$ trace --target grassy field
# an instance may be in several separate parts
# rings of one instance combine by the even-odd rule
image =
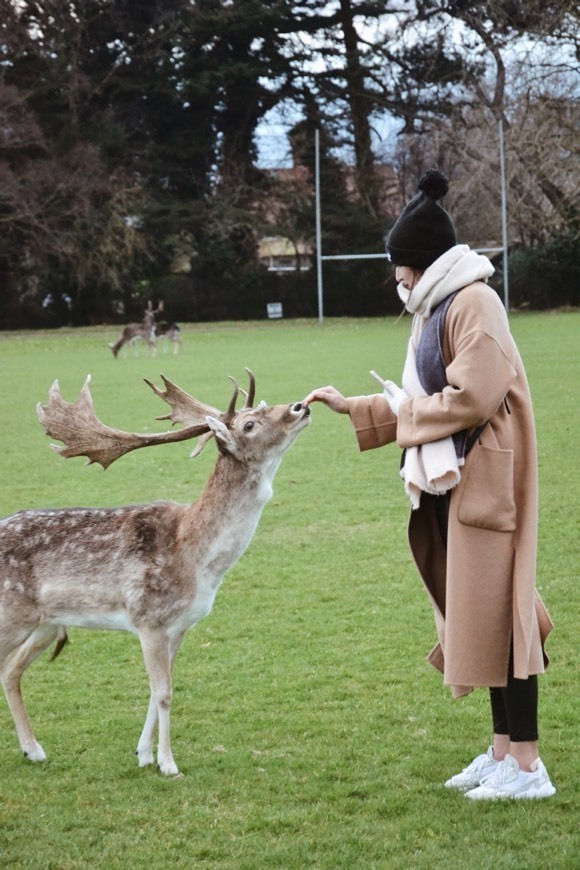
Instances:
[[[4,697],[0,698],[0,868],[172,867],[260,870],[270,868],[579,868],[577,617],[579,611],[578,312],[512,315],[511,324],[527,368],[536,407],[541,489],[538,585],[557,626],[548,643],[553,664],[540,682],[542,755],[559,793],[549,801],[480,805],[445,790],[441,783],[489,744],[488,701],[483,690],[455,702],[423,658],[435,640],[432,615],[406,546],[407,503],[398,476],[399,451],[394,447],[359,455],[348,421],[316,404],[312,423],[285,458],[276,478],[274,493],[249,550],[226,577],[211,615],[188,634],[174,670],[173,751],[183,779],[166,780],[152,768],[138,769],[134,752],[147,706],[148,692],[138,642],[127,634],[71,631],[71,643],[54,663],[44,656],[25,675],[24,691],[37,735],[49,757],[44,764],[29,764],[21,756]],[[230,394],[229,374],[244,378],[244,365],[255,370],[258,396],[270,404],[300,400],[312,387],[332,382],[349,395],[374,391],[369,368],[399,380],[409,321],[379,320],[192,325],[185,328],[181,355],[114,359],[105,344],[117,334],[109,329],[0,334],[1,394],[0,515],[35,506],[111,505],[165,498],[186,501],[198,496],[216,457],[213,443],[194,461],[186,443],[130,454],[105,472],[81,460],[60,461],[35,419],[35,402],[44,401],[52,379],[59,378],[64,397],[72,401],[90,371],[97,414],[110,425],[140,431],[164,425],[151,421],[165,409],[141,380],[164,374],[207,403],[225,408]]]

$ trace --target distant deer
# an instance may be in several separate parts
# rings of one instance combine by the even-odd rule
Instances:
[[[155,321],[154,326],[154,339],[161,338],[163,353],[166,353],[166,341],[168,340],[173,346],[173,354],[176,355],[179,351],[181,343],[181,334],[179,325],[173,322],[165,321]],[[164,311],[164,302],[160,301],[156,310],[155,314],[159,313]]]
[[[263,507],[272,495],[272,482],[283,455],[310,421],[310,409],[300,403],[252,408],[255,391],[254,377],[248,369],[250,383],[244,407],[236,412],[237,384],[225,413],[195,399],[163,377],[164,390],[146,382],[170,407],[170,412],[162,417],[183,428],[156,434],[134,434],[104,426],[96,417],[87,379],[77,400],[69,404],[61,398],[57,381],[50,387],[48,404],[37,406],[38,417],[47,434],[65,445],[53,448],[66,458],[82,455],[106,468],[124,453],[140,448],[201,437],[192,455],[197,455],[212,436],[216,439],[219,457],[199,500],[187,506],[168,501],[109,509],[79,508],[21,511],[0,522],[0,675],[23,753],[32,761],[44,761],[45,753],[36,740],[21,696],[21,676],[30,664],[56,640],[55,656],[65,643],[68,626],[93,629],[121,629],[139,637],[150,686],[150,703],[137,749],[139,767],[154,763],[153,738],[158,725],[157,765],[164,775],[178,775],[170,745],[171,671],[185,632],[211,611],[216,591],[225,573],[245,551],[255,531]]]
[[[163,303],[160,303],[161,306],[154,310],[150,300],[141,323],[132,323],[124,326],[118,341],[109,343],[109,346],[115,358],[117,358],[119,352],[124,345],[134,345],[139,340],[143,340],[151,351],[152,356],[155,356],[156,350],[155,315],[163,310]]]

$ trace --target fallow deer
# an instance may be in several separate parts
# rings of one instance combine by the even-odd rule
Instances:
[[[107,427],[96,416],[87,379],[78,398],[70,404],[62,399],[57,381],[50,387],[48,404],[37,406],[38,417],[47,434],[65,445],[52,447],[65,458],[83,455],[105,468],[125,453],[139,448],[200,437],[192,456],[197,455],[212,436],[216,439],[219,457],[198,501],[187,506],[168,501],[106,509],[78,508],[21,511],[0,522],[0,675],[23,753],[32,761],[44,761],[45,753],[36,740],[21,696],[21,675],[30,664],[56,640],[55,656],[65,643],[67,627],[126,630],[139,638],[150,685],[149,707],[136,751],[139,767],[154,763],[153,738],[158,726],[157,765],[164,775],[178,775],[170,745],[171,674],[173,663],[186,631],[210,612],[218,586],[226,572],[244,552],[253,535],[263,508],[272,495],[272,482],[283,455],[310,421],[310,409],[301,403],[268,407],[262,402],[254,410],[255,381],[249,369],[250,384],[244,406],[236,412],[237,383],[225,413],[195,399],[162,376],[164,389],[147,382],[154,392],[170,406],[170,413],[158,418],[183,427],[156,434],[135,434]]]
[[[178,354],[181,343],[181,332],[178,324],[170,321],[158,321],[153,325],[155,339],[161,338],[163,353],[166,353],[166,342],[167,340],[173,345],[173,355]]]
[[[108,344],[115,358],[117,358],[120,350],[126,345],[130,345],[134,346],[140,340],[144,341],[150,351],[152,356],[155,356],[156,350],[156,342],[155,315],[163,310],[163,305],[154,310],[150,300],[144,314],[143,319],[141,323],[132,323],[123,327],[121,335],[117,341]]]

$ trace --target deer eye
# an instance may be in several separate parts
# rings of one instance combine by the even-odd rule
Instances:
[[[244,424],[244,431],[247,432],[251,431],[254,427],[254,421],[249,421]]]

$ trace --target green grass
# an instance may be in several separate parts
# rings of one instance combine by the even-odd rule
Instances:
[[[541,494],[538,584],[557,626],[548,643],[552,663],[541,683],[541,752],[559,792],[551,801],[476,806],[442,788],[441,782],[489,744],[488,702],[482,690],[455,702],[423,658],[435,639],[430,608],[406,547],[407,504],[397,474],[399,456],[396,446],[360,455],[348,421],[316,404],[312,424],[284,459],[251,547],[224,580],[211,615],[188,634],[175,666],[171,742],[183,779],[167,780],[151,768],[139,770],[134,754],[149,696],[138,643],[127,634],[71,631],[71,643],[55,663],[44,656],[25,675],[23,693],[48,761],[34,765],[22,759],[4,698],[0,703],[0,868],[184,867],[253,870],[264,868],[578,868],[577,624],[578,602],[578,312],[513,315],[510,320],[527,368],[536,408]],[[380,320],[192,325],[184,330],[182,355],[113,359],[105,343],[117,334],[107,329],[0,334],[1,395],[0,514],[34,506],[112,505],[163,498],[185,501],[198,495],[216,458],[213,443],[191,462],[187,443],[128,455],[106,471],[56,457],[35,419],[34,406],[58,377],[65,398],[72,401],[90,371],[97,414],[108,424],[138,431],[164,424],[151,422],[164,408],[141,381],[163,373],[206,402],[225,409],[230,393],[229,373],[243,379],[245,365],[256,372],[258,397],[271,404],[301,399],[313,386],[332,383],[350,395],[374,391],[370,367],[397,380],[402,366],[409,321]]]

